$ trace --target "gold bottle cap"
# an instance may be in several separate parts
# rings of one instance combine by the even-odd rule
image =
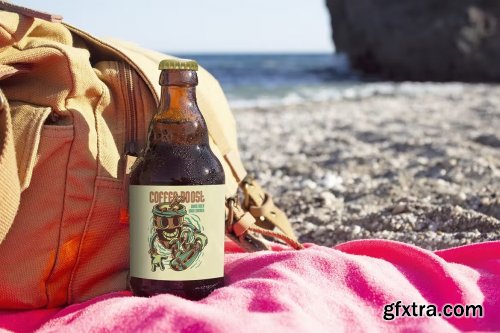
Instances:
[[[188,59],[165,59],[160,62],[159,67],[160,70],[188,70],[197,71],[198,69],[198,64],[196,61]]]

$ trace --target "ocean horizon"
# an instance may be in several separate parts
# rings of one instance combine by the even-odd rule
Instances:
[[[359,83],[359,78],[350,68],[349,63],[345,56],[333,53],[238,53],[179,53],[174,55],[179,57],[193,59],[210,72],[220,83],[232,107],[266,107],[285,104],[293,104],[315,100],[327,100],[336,96],[339,90]]]

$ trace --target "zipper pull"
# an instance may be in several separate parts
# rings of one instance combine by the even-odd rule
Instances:
[[[129,212],[128,208],[129,204],[128,195],[128,190],[130,179],[130,174],[136,163],[138,159],[137,156],[137,152],[136,143],[133,141],[127,143],[125,150],[124,162],[125,164],[123,170],[122,194],[120,206],[120,211],[119,220],[120,224],[129,225]]]
[[[132,156],[136,157],[138,156],[137,149],[137,145],[135,141],[130,141],[126,144],[125,149],[125,155],[128,156]]]

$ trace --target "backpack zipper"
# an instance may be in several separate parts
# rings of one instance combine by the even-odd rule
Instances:
[[[136,104],[134,90],[134,82],[132,74],[132,68],[128,64],[124,62],[120,62],[118,66],[119,66],[119,73],[122,84],[125,88],[126,95],[126,134],[127,132],[126,139],[125,149],[124,151],[125,155],[137,156],[137,143],[138,139],[137,134],[137,123]]]
[[[120,213],[119,220],[121,224],[129,224],[128,199],[128,194],[129,178],[132,167],[136,160],[138,155],[137,146],[138,138],[136,105],[136,101],[134,91],[133,69],[130,65],[124,62],[119,62],[118,67],[119,74],[122,85],[125,89],[126,99],[125,98],[126,110],[126,141],[124,151],[123,182],[122,195],[120,207]]]

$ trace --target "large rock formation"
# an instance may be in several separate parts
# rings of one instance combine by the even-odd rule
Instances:
[[[327,5],[331,14],[333,37],[337,52],[346,52],[353,67],[369,74],[381,75],[389,79],[404,80],[427,80],[446,81],[450,80],[469,81],[500,81],[500,1],[494,0],[327,0]]]

